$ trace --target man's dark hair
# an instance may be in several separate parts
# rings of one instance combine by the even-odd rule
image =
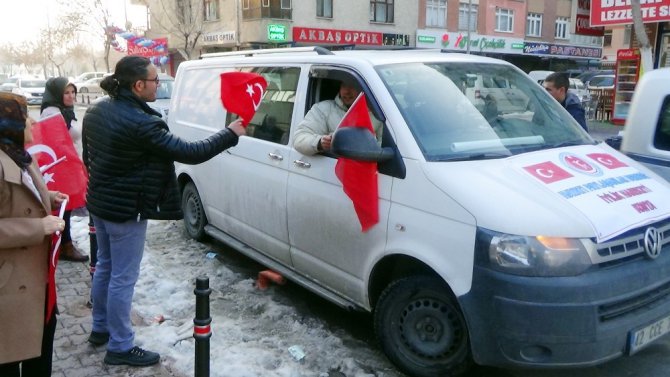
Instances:
[[[545,82],[549,82],[553,83],[555,88],[566,88],[566,92],[569,87],[569,76],[567,73],[563,72],[554,72],[546,77],[544,81]]]
[[[114,74],[106,77],[100,82],[100,87],[110,94],[111,97],[115,97],[118,95],[119,89],[124,88],[131,90],[133,84],[138,80],[147,78],[148,71],[148,67],[151,63],[149,59],[141,56],[126,56],[116,63]]]

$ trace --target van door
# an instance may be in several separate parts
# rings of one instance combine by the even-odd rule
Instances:
[[[300,67],[265,67],[243,67],[241,71],[257,73],[265,77],[268,84],[265,94],[253,118],[247,127],[247,137],[240,138],[238,145],[224,152],[225,157],[221,162],[221,175],[219,192],[222,199],[218,202],[222,216],[222,221],[215,225],[227,233],[234,235],[246,244],[287,265],[291,265],[288,243],[288,234],[286,202],[286,193],[290,148],[288,141],[297,84],[300,71]],[[226,125],[236,117],[228,112],[226,119]]]
[[[341,183],[335,175],[336,158],[323,155],[306,156],[291,148],[290,156],[287,201],[289,236],[291,247],[291,255],[295,269],[301,273],[338,293],[358,302],[363,306],[367,306],[366,297],[365,278],[372,256],[382,254],[386,245],[387,222],[390,205],[392,177],[379,174],[379,206],[380,222],[365,233],[361,232],[361,227],[351,201],[343,191]],[[321,79],[311,77],[307,92],[306,110],[310,108],[312,103],[327,98],[319,98],[319,91],[334,96],[333,85],[324,85]]]

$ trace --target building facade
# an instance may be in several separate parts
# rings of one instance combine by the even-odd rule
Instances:
[[[569,68],[598,66],[602,53],[602,37],[586,37],[572,34],[574,19],[573,0],[316,0],[312,1],[278,0],[173,0],[174,6],[166,7],[167,0],[147,0],[148,11],[151,15],[150,29],[146,34],[151,37],[167,37],[173,73],[180,61],[196,58],[204,53],[248,49],[316,45],[332,49],[366,48],[371,49],[430,48],[491,56],[507,60],[527,71],[539,69],[561,70]],[[188,54],[184,45],[185,33],[167,25],[166,19],[192,20],[190,42],[197,36],[197,42]],[[185,13],[181,16],[172,13]]]

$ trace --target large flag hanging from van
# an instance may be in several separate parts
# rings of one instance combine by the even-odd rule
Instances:
[[[233,71],[235,72],[225,72],[220,75],[221,83],[221,100],[225,109],[230,112],[239,115],[243,122],[245,128],[253,117],[261,102],[264,94],[267,87],[267,83],[264,77],[256,73],[242,72]]]
[[[345,194],[351,199],[363,232],[365,232],[379,222],[378,183],[377,162],[358,161],[339,157],[335,169],[335,174],[342,183]],[[367,103],[364,93],[360,93],[337,127],[360,127],[365,128],[375,135],[368,110]]]

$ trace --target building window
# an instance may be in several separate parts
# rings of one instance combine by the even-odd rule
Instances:
[[[219,16],[218,15],[218,0],[204,0],[204,19],[205,21],[209,21],[218,20]]]
[[[333,13],[332,15],[333,9],[332,0],[317,0],[317,17],[333,18]]]
[[[623,42],[624,47],[628,48],[630,46],[632,33],[632,29],[631,25],[626,25],[624,29]]]
[[[427,0],[426,7],[426,26],[435,27],[446,28],[446,19],[447,15],[446,0]]]
[[[610,47],[612,44],[612,30],[610,29],[611,30],[606,30],[604,31],[603,42],[603,47]]]
[[[514,11],[510,9],[496,8],[496,24],[495,31],[502,32],[513,32],[514,16]]]
[[[557,17],[556,21],[555,36],[556,39],[568,39],[570,38],[570,34],[569,30],[570,26],[570,19],[566,17]]]
[[[478,9],[478,5],[472,4],[470,8],[470,23],[468,28],[468,13],[469,3],[459,3],[459,22],[458,26],[459,30],[466,30],[477,31]]]
[[[292,19],[292,4],[291,0],[242,0],[242,18],[246,20],[251,19],[265,19],[269,18],[278,19]]]
[[[370,22],[394,23],[394,0],[370,0]]]
[[[533,37],[541,37],[542,29],[542,21],[543,15],[538,13],[528,13],[527,20],[527,26],[526,35]]]

